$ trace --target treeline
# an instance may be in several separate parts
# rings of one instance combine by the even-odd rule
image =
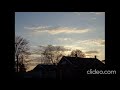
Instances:
[[[20,36],[16,36],[15,39],[15,71],[18,72],[24,72],[30,67],[28,67],[31,61],[35,61],[33,60],[27,60],[32,53],[36,54],[41,55],[41,57],[36,59],[43,61],[42,62],[42,63],[47,64],[54,64],[58,63],[65,54],[66,51],[70,51],[70,53],[68,56],[72,57],[77,55],[79,57],[85,57],[85,55],[82,51],[77,49],[78,50],[75,50],[71,51],[71,49],[68,49],[63,46],[55,46],[51,45],[43,46],[38,46],[38,49],[33,52],[30,51],[30,48],[28,40],[25,39]]]

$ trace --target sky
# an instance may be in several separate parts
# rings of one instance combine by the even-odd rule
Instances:
[[[97,54],[97,58],[100,60],[105,60],[105,12],[15,12],[15,34],[16,36],[20,36],[28,40],[30,46],[33,50],[37,48],[37,46],[43,45],[45,46],[50,45],[63,46],[66,48],[70,48],[71,50],[78,49],[82,50],[86,55],[88,57],[92,57]],[[69,52],[67,52],[65,53],[69,54]]]

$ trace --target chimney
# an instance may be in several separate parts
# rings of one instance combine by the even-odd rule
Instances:
[[[97,59],[96,56],[95,54],[95,59]]]
[[[77,54],[75,54],[75,57],[77,57]]]

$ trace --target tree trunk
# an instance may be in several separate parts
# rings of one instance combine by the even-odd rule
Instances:
[[[17,68],[17,73],[18,71],[18,54],[16,57],[17,61],[17,66],[16,64]]]

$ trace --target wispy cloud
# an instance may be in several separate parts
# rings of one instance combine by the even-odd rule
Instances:
[[[103,12],[95,12],[95,14],[99,15],[105,13]]]
[[[89,51],[86,51],[85,53],[86,57],[93,58],[96,56],[98,56],[96,57],[101,56],[99,55],[100,53],[100,52],[96,50],[91,51],[93,50]]]
[[[84,52],[87,54],[99,53],[98,51],[86,51],[88,52]]]
[[[90,13],[98,15],[104,14],[104,12],[88,12]]]
[[[82,13],[86,14],[90,14],[101,15],[105,13],[106,12],[73,12],[74,14],[79,15],[84,14]]]
[[[98,49],[86,51],[85,54],[87,57],[91,57],[94,58],[95,54],[99,60],[103,60],[105,57],[105,48],[104,50],[99,48]]]
[[[69,38],[59,38],[56,40],[63,41],[73,41],[73,39]]]
[[[80,33],[78,34],[82,33],[86,33],[90,31],[91,30],[87,28],[85,29],[76,28],[66,27],[62,27],[58,26],[54,27],[50,26],[40,26],[36,27],[24,27],[25,29],[29,29],[33,31],[34,32],[40,33],[45,32],[46,32],[50,34],[58,34],[63,33],[70,34],[73,33],[71,34],[76,33]]]
[[[104,46],[105,44],[105,40],[101,39],[91,39],[87,40],[82,40],[75,42],[78,43],[88,45],[93,45]]]
[[[64,45],[65,48],[68,48],[72,50],[79,49],[83,51],[83,52],[87,50],[86,49],[85,47],[81,47],[77,45]]]
[[[50,27],[51,26],[39,26],[35,27],[24,27],[24,29],[36,30],[41,29],[46,29]]]

